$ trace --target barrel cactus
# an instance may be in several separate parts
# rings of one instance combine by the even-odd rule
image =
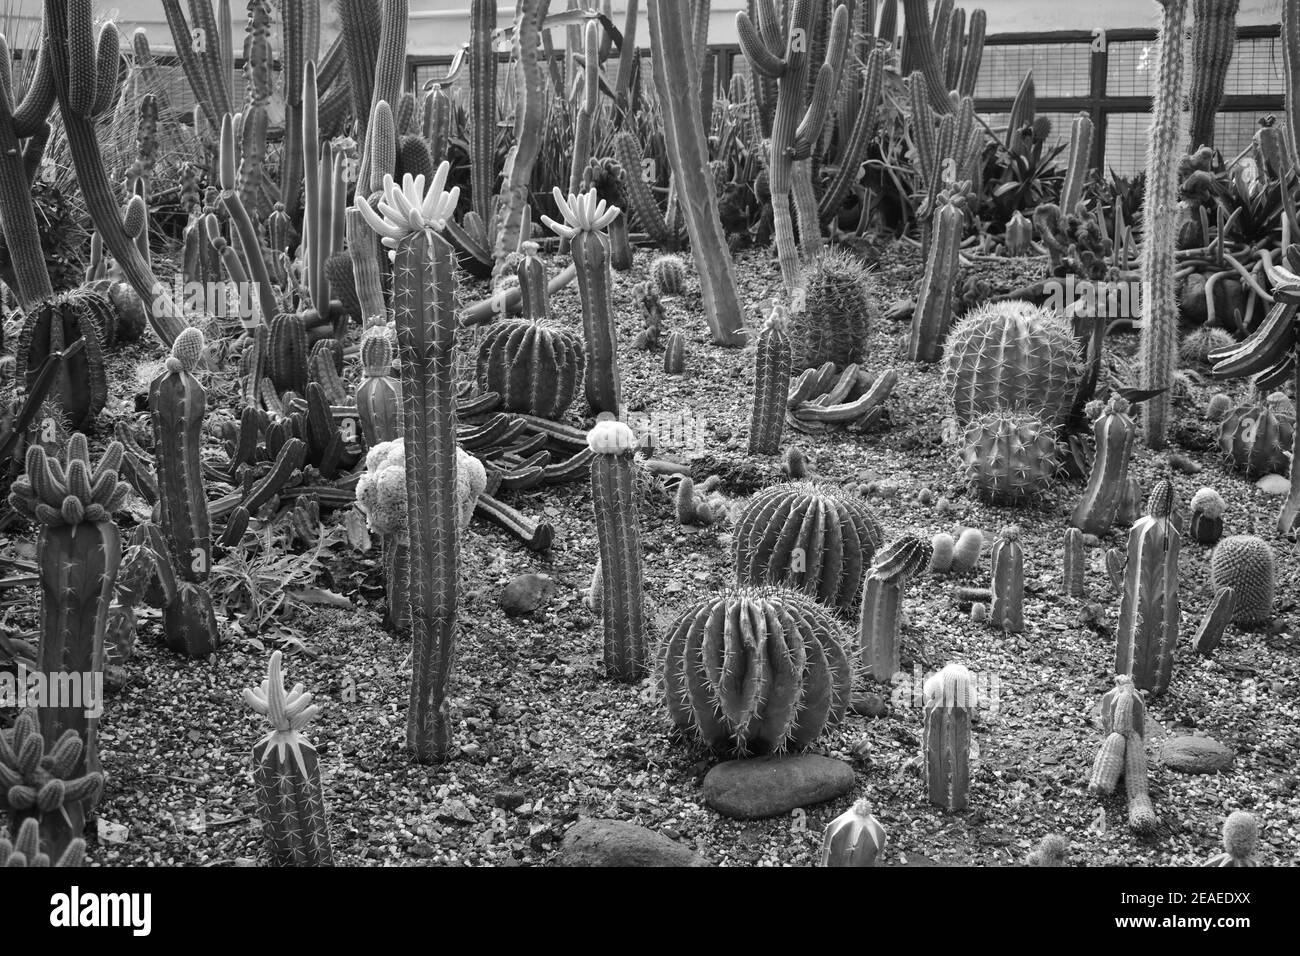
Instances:
[[[1031,413],[997,410],[978,415],[966,428],[959,456],[967,478],[976,493],[993,503],[1016,504],[1039,496],[1050,487],[1060,467],[1056,428]]]
[[[950,332],[943,370],[943,384],[949,393],[958,419],[965,423],[997,410],[1033,413],[1049,425],[1062,426],[1070,413],[1081,371],[1079,347],[1068,321],[1053,310],[1019,301],[986,304],[968,313]]]
[[[786,589],[741,587],[691,604],[674,621],[661,648],[662,689],[669,714],[676,728],[696,731],[710,748],[743,754],[803,750],[844,715],[851,690],[851,670],[845,635],[829,611],[803,595]]]
[[[582,383],[586,361],[582,340],[570,331],[549,327],[539,322],[521,319],[498,322],[489,327],[480,344],[477,357],[476,376],[480,390],[500,393],[503,408],[554,420],[561,418],[571,405]]]
[[[1250,478],[1274,472],[1286,473],[1288,466],[1288,456],[1285,450],[1292,444],[1294,422],[1278,415],[1266,402],[1238,405],[1221,422],[1218,434],[1218,445],[1223,455]]]
[[[867,330],[877,311],[871,272],[864,262],[852,252],[829,246],[822,249],[803,271],[799,291],[802,301],[795,303],[791,313],[789,330],[794,372],[818,367],[828,361],[840,366],[863,359],[865,352]]]
[[[1213,488],[1203,487],[1193,495],[1190,505],[1191,512],[1190,531],[1193,538],[1202,544],[1213,545],[1221,539],[1223,530],[1223,516],[1226,509],[1226,505],[1221,495]]]
[[[651,283],[656,291],[664,295],[680,295],[685,291],[686,279],[686,268],[681,258],[673,254],[666,254],[656,257],[652,262],[650,268]]]
[[[112,305],[98,293],[82,290],[58,294],[37,304],[27,312],[20,336],[16,356],[15,378],[25,387],[30,388],[41,366],[50,354],[62,351],[78,339],[84,339],[85,345],[81,352],[67,360],[51,396],[62,406],[72,428],[87,428],[107,403],[108,386],[104,355],[105,343],[115,335],[116,313]]]
[[[1236,595],[1233,623],[1250,626],[1268,623],[1272,619],[1275,590],[1275,561],[1273,551],[1269,544],[1259,537],[1251,535],[1235,535],[1219,540],[1211,556],[1211,583],[1214,588],[1231,587]]]
[[[745,585],[782,584],[805,592],[828,606],[848,612],[857,606],[863,577],[883,536],[874,512],[860,497],[844,492],[835,486],[804,482],[776,485],[758,492],[743,509],[736,526],[735,566],[738,580]]]

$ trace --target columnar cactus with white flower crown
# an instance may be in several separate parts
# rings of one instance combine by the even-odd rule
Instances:
[[[273,864],[281,866],[332,866],[333,857],[316,750],[301,732],[321,710],[312,701],[312,695],[299,684],[286,692],[282,674],[282,652],[278,650],[271,655],[267,677],[258,689],[243,689],[243,699],[254,711],[268,718],[270,729],[253,747],[253,769],[259,812]]]
[[[602,231],[620,214],[620,210],[598,199],[595,188],[582,195],[570,194],[566,199],[557,186],[553,195],[564,222],[541,216],[542,222],[563,239],[568,240],[577,275],[580,298],[582,303],[586,366],[585,393],[593,415],[607,412],[618,415],[621,403],[621,388],[617,357],[617,333],[612,298],[609,240]]]
[[[456,516],[457,459],[455,454],[457,421],[455,367],[456,305],[454,293],[455,252],[440,232],[457,206],[459,188],[443,191],[451,165],[443,161],[426,192],[424,178],[405,176],[400,187],[386,175],[377,211],[360,195],[354,200],[363,217],[393,254],[393,311],[397,329],[403,399],[403,428],[410,573],[408,590],[413,639],[413,668],[406,741],[420,762],[442,761],[452,754],[450,710],[447,694],[457,629],[459,538]]]
[[[636,482],[633,463],[636,441],[632,430],[623,422],[599,420],[586,439],[592,453],[591,478],[602,575],[604,656],[608,674],[618,680],[631,681],[640,679],[648,669],[649,649],[642,580],[642,560]]]

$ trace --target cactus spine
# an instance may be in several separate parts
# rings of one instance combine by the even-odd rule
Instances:
[[[1019,633],[1024,631],[1023,608],[1024,574],[1022,545],[1019,540],[1019,529],[1013,526],[1006,529],[993,547],[991,555],[992,567],[992,585],[991,624],[1005,632]]]
[[[1143,420],[1144,439],[1151,448],[1163,448],[1173,401],[1170,394],[1177,357],[1178,311],[1174,257],[1179,211],[1178,162],[1182,144],[1180,99],[1183,73],[1183,32],[1187,0],[1161,0],[1164,15],[1159,36],[1152,121],[1149,132],[1144,217],[1145,227],[1141,258],[1141,277],[1144,296],[1140,351],[1140,388],[1162,391],[1145,402]]]
[[[933,552],[929,543],[914,535],[905,535],[881,551],[865,579],[859,623],[859,641],[864,669],[877,681],[888,682],[900,669],[900,646],[899,635],[901,595],[906,582],[929,564]]]
[[[1178,566],[1180,535],[1171,518],[1173,507],[1173,487],[1167,480],[1162,480],[1151,493],[1146,515],[1135,522],[1130,531],[1119,622],[1117,628],[1116,675],[1131,675],[1136,688],[1162,694],[1170,683],[1180,615],[1178,591]]]
[[[1215,146],[1215,118],[1223,99],[1225,81],[1237,38],[1236,19],[1240,0],[1193,0],[1193,19],[1190,79],[1188,97],[1191,109],[1189,151],[1195,151],[1199,146]]]
[[[1077,527],[1066,528],[1064,543],[1063,568],[1063,581],[1065,593],[1073,597],[1082,597],[1085,589],[1085,575],[1087,566],[1086,549],[1083,540],[1083,533]]]
[[[777,307],[766,320],[757,340],[754,394],[749,437],[749,455],[774,455],[779,452],[784,423],[784,416],[791,374],[791,343],[786,331],[786,320],[783,309]]]
[[[200,458],[202,430],[207,408],[206,393],[193,374],[205,346],[201,331],[190,327],[177,338],[163,373],[151,383],[149,401],[154,435],[156,467],[162,528],[177,577],[176,595],[164,608],[163,626],[168,647],[193,657],[204,657],[216,651],[218,633],[207,582],[211,566],[211,532]]]
[[[953,294],[958,276],[961,234],[964,223],[964,211],[957,197],[946,198],[941,194],[933,219],[933,232],[927,262],[920,286],[912,322],[908,353],[909,360],[916,362],[936,362],[941,358],[944,340],[951,322],[953,309]]]
[[[634,469],[635,436],[626,424],[607,420],[598,422],[588,435],[588,446],[592,452],[591,479],[602,574],[604,657],[607,671],[612,678],[624,681],[637,681],[647,672],[649,651],[642,582],[642,557]]]
[[[273,864],[281,866],[333,866],[333,858],[316,750],[301,732],[320,711],[319,705],[312,704],[312,695],[299,685],[286,692],[282,674],[282,651],[276,650],[271,655],[267,677],[258,690],[244,689],[243,700],[256,712],[268,718],[271,730],[253,746],[253,774],[257,790],[258,808]]]
[[[1096,452],[1085,491],[1071,518],[1073,525],[1084,533],[1102,535],[1114,526],[1119,515],[1120,505],[1128,485],[1128,467],[1135,435],[1135,426],[1128,414],[1128,402],[1117,395],[1108,404],[1093,426]]]
[[[972,676],[965,666],[953,663],[946,666],[926,681],[923,688],[924,714],[923,754],[929,802],[953,811],[965,809],[968,805],[970,728],[971,718],[978,704],[977,693]]]

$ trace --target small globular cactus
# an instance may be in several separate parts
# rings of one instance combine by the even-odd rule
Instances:
[[[783,471],[789,480],[802,480],[808,476],[808,461],[806,453],[801,446],[793,445],[787,448],[784,458]]]
[[[665,254],[657,257],[651,262],[650,271],[650,278],[653,288],[660,294],[672,296],[680,295],[685,291],[686,281],[686,268],[681,258],[673,254]]]
[[[824,830],[821,863],[822,867],[872,867],[884,860],[887,841],[886,830],[872,814],[869,802],[865,799],[859,799],[849,810],[832,820]]]
[[[1033,227],[1031,221],[1024,216],[1020,211],[1016,210],[1008,222],[1005,231],[1005,251],[1008,257],[1021,257],[1029,254],[1033,236]]]
[[[1172,519],[1174,491],[1169,480],[1161,480],[1152,491],[1145,516],[1135,522],[1129,534],[1119,621],[1116,631],[1117,644],[1115,674],[1131,675],[1137,688],[1162,693],[1168,688],[1172,675],[1174,652],[1178,637],[1180,614],[1178,587],[1180,534]]]
[[[1208,420],[1214,422],[1221,422],[1232,409],[1232,399],[1225,393],[1215,393],[1207,403],[1205,415]]]
[[[1225,820],[1222,830],[1223,852],[1212,857],[1203,865],[1207,867],[1257,867],[1256,853],[1258,844],[1258,826],[1252,814],[1239,810],[1234,812]]]
[[[1251,535],[1233,535],[1219,541],[1211,555],[1210,572],[1211,585],[1216,588],[1231,587],[1237,596],[1232,620],[1236,624],[1250,626],[1265,624],[1272,620],[1275,592],[1275,560],[1272,547],[1261,538]]]
[[[282,652],[278,650],[271,654],[267,677],[257,690],[244,688],[243,699],[254,711],[268,718],[270,729],[253,747],[253,773],[257,791],[258,808],[273,864],[281,866],[333,866],[333,855],[316,750],[301,732],[319,714],[320,706],[312,703],[312,695],[299,684],[286,692],[282,674]]]
[[[1058,834],[1050,834],[1042,838],[1037,848],[1028,854],[1025,861],[1025,866],[1038,867],[1063,867],[1069,865],[1068,860],[1069,845],[1065,837]]]
[[[1254,478],[1274,472],[1285,473],[1288,467],[1287,449],[1292,445],[1294,422],[1283,415],[1279,416],[1269,404],[1263,401],[1250,404],[1243,404],[1231,410],[1221,421],[1218,436],[1218,445],[1225,458],[1248,477]]]
[[[900,669],[899,652],[900,606],[905,583],[929,564],[932,552],[928,541],[913,535],[905,535],[881,550],[865,579],[859,621],[859,640],[864,668],[877,681],[888,682]]]
[[[965,528],[958,537],[953,552],[951,566],[952,571],[957,574],[967,574],[973,571],[979,566],[985,543],[985,536],[979,528]]]
[[[992,625],[1006,632],[1019,633],[1024,630],[1023,606],[1024,586],[1024,557],[1019,528],[1013,525],[1004,530],[1001,536],[992,548]]]
[[[1223,532],[1223,517],[1226,506],[1222,496],[1213,488],[1205,487],[1200,489],[1193,495],[1190,505],[1191,512],[1190,533],[1197,542],[1206,545],[1213,545],[1219,541]]]
[[[978,705],[977,691],[970,670],[959,664],[951,663],[925,681],[923,690],[924,710],[923,757],[929,802],[953,811],[966,809],[969,799],[970,724]]]

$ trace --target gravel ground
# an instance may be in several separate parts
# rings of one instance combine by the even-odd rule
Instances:
[[[411,643],[383,627],[382,569],[377,548],[360,554],[337,532],[324,545],[314,585],[348,600],[350,608],[305,604],[261,631],[227,618],[228,643],[212,661],[184,661],[159,645],[156,613],[146,621],[123,688],[110,698],[101,727],[101,754],[109,779],[90,856],[101,865],[226,865],[264,861],[250,770],[249,748],[264,731],[238,692],[261,681],[270,649],[286,649],[288,678],[313,690],[324,709],[309,734],[319,749],[337,859],[342,864],[546,865],[579,814],[636,821],[697,849],[714,864],[809,865],[817,859],[821,827],[864,794],[888,832],[890,865],[1014,865],[1047,832],[1064,833],[1078,865],[1179,865],[1199,863],[1217,850],[1220,822],[1232,809],[1249,809],[1262,824],[1261,861],[1275,866],[1300,863],[1296,755],[1299,751],[1297,550],[1270,533],[1278,504],[1220,463],[1201,410],[1212,389],[1191,375],[1179,387],[1177,445],[1203,472],[1171,471],[1182,506],[1203,483],[1217,488],[1228,502],[1227,534],[1257,529],[1278,548],[1278,616],[1272,628],[1231,632],[1212,660],[1195,657],[1186,644],[1209,598],[1208,550],[1188,540],[1183,552],[1184,633],[1170,693],[1150,704],[1151,794],[1162,828],[1148,840],[1128,832],[1123,796],[1100,802],[1086,793],[1086,777],[1101,737],[1091,712],[1111,683],[1117,601],[1101,564],[1106,541],[1094,549],[1085,599],[1062,596],[1060,539],[1082,484],[1066,484],[1033,509],[993,508],[968,497],[941,433],[945,411],[935,369],[905,362],[905,325],[880,318],[871,329],[870,365],[900,369],[887,421],[867,435],[793,436],[823,481],[864,483],[887,535],[1021,526],[1026,556],[1026,633],[1008,636],[972,622],[951,596],[954,584],[987,584],[988,564],[968,579],[919,579],[907,592],[903,659],[919,675],[959,660],[975,671],[989,700],[976,729],[969,812],[948,815],[927,804],[917,763],[922,719],[906,682],[893,689],[890,711],[876,719],[851,715],[815,748],[853,763],[859,787],[849,797],[780,819],[742,823],[722,819],[702,804],[700,783],[712,760],[669,731],[651,680],[632,687],[604,680],[598,623],[582,603],[596,554],[589,489],[582,483],[520,493],[510,503],[555,525],[555,544],[547,555],[529,553],[497,527],[475,520],[463,544],[464,587],[452,700],[459,756],[443,767],[417,766],[403,751]],[[779,461],[745,459],[752,377],[752,351],[708,345],[694,276],[685,296],[666,300],[669,327],[686,335],[686,377],[665,379],[661,355],[632,348],[639,322],[627,291],[649,268],[641,252],[633,272],[616,277],[624,394],[629,410],[684,417],[697,429],[691,448],[662,442],[657,454],[689,463],[696,478],[722,475],[724,493],[738,502],[759,486],[782,480]],[[728,520],[703,528],[678,526],[665,500],[650,500],[643,512],[645,575],[661,626],[687,601],[730,582]],[[1195,729],[1235,751],[1232,769],[1216,776],[1185,776],[1159,766],[1154,738]],[[532,617],[507,618],[496,599],[515,574],[548,573],[558,586],[551,602]],[[905,296],[920,266],[914,248],[901,244],[880,249],[877,275],[883,304]],[[755,304],[775,293],[779,277],[768,251],[751,251],[737,259],[742,301]],[[143,346],[119,358],[114,403],[104,420],[132,414]],[[1035,279],[1042,265],[1032,262],[980,263],[979,276],[1005,290]],[[8,591],[8,622],[23,631],[36,627],[32,592]],[[1146,489],[1169,465],[1139,445],[1133,465]],[[1133,335],[1111,337],[1109,364],[1122,369],[1135,350]],[[557,321],[580,326],[576,291],[554,298]],[[30,557],[31,535],[18,529],[3,544],[3,554]]]

